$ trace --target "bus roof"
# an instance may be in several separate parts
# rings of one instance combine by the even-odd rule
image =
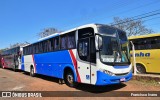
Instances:
[[[127,38],[130,40],[135,39],[144,38],[153,37],[160,36],[160,33],[155,33],[153,34],[142,35],[136,36],[131,36]]]

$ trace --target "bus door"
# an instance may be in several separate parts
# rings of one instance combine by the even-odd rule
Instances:
[[[93,36],[92,37],[93,33],[93,29],[89,28],[89,30],[87,27],[86,29],[82,29],[78,31],[79,36],[78,38],[77,53],[77,65],[80,78],[80,80],[82,83],[86,83],[91,84],[92,76],[91,78],[92,64],[90,64],[94,61],[96,61],[95,53],[94,55],[92,52],[92,51],[96,49],[93,47],[95,43],[95,40]]]

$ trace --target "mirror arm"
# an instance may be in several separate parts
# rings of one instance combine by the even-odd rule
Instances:
[[[97,33],[95,33],[95,35],[102,36],[101,34]]]
[[[95,35],[99,35],[101,34],[95,33]]]
[[[102,50],[96,50],[96,52],[100,52]]]

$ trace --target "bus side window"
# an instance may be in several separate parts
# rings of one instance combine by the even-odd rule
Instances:
[[[67,46],[68,44],[68,49],[72,49],[76,48],[75,36],[75,32],[70,32],[72,33],[68,33],[68,43]]]
[[[44,52],[47,52],[47,44],[45,40],[43,43],[44,48]]]
[[[47,47],[48,51],[47,49],[48,52],[52,51],[51,44],[51,40],[47,40]]]
[[[146,44],[145,45],[146,49],[152,49],[153,48],[152,41],[153,41],[152,38],[148,38],[147,40],[146,38]]]
[[[41,41],[39,44],[39,53],[43,53],[43,43]]]
[[[29,46],[29,54],[33,54],[33,50],[32,52],[33,48],[33,45]]]
[[[79,39],[78,44],[78,51],[80,58],[81,59],[85,61],[87,61],[91,62],[96,63],[96,57],[95,42],[94,29],[90,27],[86,28],[80,29],[78,31],[78,41]]]
[[[160,49],[160,37],[157,37],[155,40],[156,44],[155,42],[157,48]]]
[[[79,56],[83,56],[83,44],[81,43],[79,43],[79,49],[78,47],[79,51]]]
[[[35,47],[36,51],[35,49],[36,53],[39,53],[38,44],[39,43],[36,43]]]
[[[61,50],[64,50],[68,48],[67,45],[67,35],[62,35],[61,38],[60,42],[61,44]]]
[[[54,50],[59,50],[59,37],[56,37],[54,40]]]
[[[33,50],[33,54],[37,53],[36,52],[36,44],[35,44],[32,46]]]
[[[152,48],[153,49],[160,49],[160,37],[153,37],[151,42]]]
[[[54,50],[54,38],[52,38],[51,41],[51,48],[53,52]]]

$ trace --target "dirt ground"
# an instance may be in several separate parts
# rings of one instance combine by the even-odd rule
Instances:
[[[80,84],[75,88],[71,88],[69,87],[65,84],[59,84],[59,80],[55,78],[41,75],[36,75],[36,77],[31,77],[30,78],[29,73],[23,72],[15,72],[9,69],[4,69],[0,68],[0,91],[55,91],[55,94],[57,92],[64,91],[60,93],[63,94],[71,93],[75,96],[73,97],[62,97],[59,95],[61,97],[54,97],[54,99],[62,100],[71,99],[78,99],[76,100],[82,99],[86,99],[88,100],[92,98],[93,99],[106,99],[111,100],[124,99],[128,100],[128,97],[105,97],[105,95],[112,94],[116,93],[113,91],[120,91],[119,93],[121,93],[122,91],[122,95],[124,95],[126,92],[123,94],[122,90],[123,91],[146,91],[156,91],[160,92],[160,85],[150,84],[152,83],[147,82],[143,82],[135,80],[132,80],[128,82],[119,84],[117,85],[99,86],[96,86],[84,84]],[[135,99],[137,100],[137,98],[142,100],[151,99],[155,99],[159,100],[159,97],[130,97],[131,99]],[[89,96],[87,97],[79,97],[79,94],[85,94]],[[20,99],[38,99],[36,98],[17,98]],[[102,94],[103,96],[96,97],[97,94]],[[40,99],[53,99],[51,98],[37,98]],[[10,99],[8,98],[0,98],[1,99]],[[16,98],[11,98],[14,99],[18,99]]]

